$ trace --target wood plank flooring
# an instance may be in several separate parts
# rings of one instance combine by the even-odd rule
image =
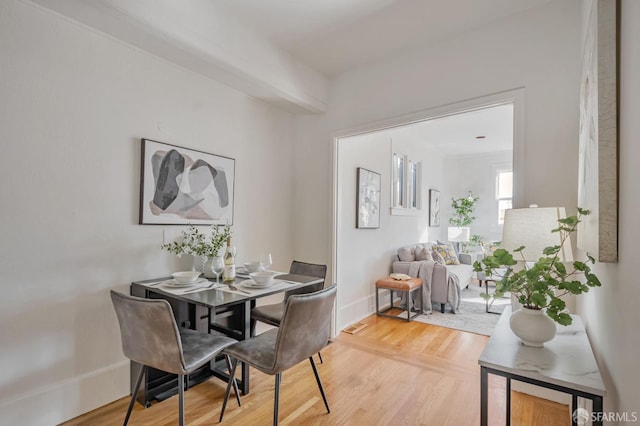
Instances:
[[[340,333],[322,353],[325,363],[317,363],[332,412],[327,414],[309,363],[302,363],[284,373],[280,396],[280,424],[307,425],[479,425],[480,390],[478,358],[486,343],[488,337],[415,322],[406,322],[374,315],[362,321],[368,326],[355,335]],[[251,369],[252,388],[249,395],[242,397],[242,408],[230,399],[223,422],[227,425],[268,425],[272,423],[274,378]],[[568,406],[512,392],[512,425],[570,425],[570,418]],[[186,420],[189,425],[210,425],[218,422],[225,384],[218,379],[212,379],[185,392]],[[177,425],[178,397],[174,396],[147,409],[136,403],[129,425]],[[95,426],[122,424],[128,402],[126,397],[63,424]],[[504,425],[505,395],[504,379],[490,375],[489,417],[491,425]]]

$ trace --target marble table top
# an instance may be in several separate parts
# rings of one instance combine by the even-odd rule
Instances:
[[[511,313],[511,307],[507,306],[478,361],[481,366],[538,380],[600,396],[606,396],[606,391],[597,364],[582,322],[579,316],[572,315],[573,323],[569,326],[562,326],[557,324],[557,334],[555,338],[548,342],[540,349],[523,345],[510,329],[509,320]]]

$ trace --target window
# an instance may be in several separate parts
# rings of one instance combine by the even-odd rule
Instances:
[[[394,153],[392,163],[392,214],[416,214],[411,212],[421,208],[421,172],[422,162],[412,162],[408,157]]]
[[[504,223],[504,219],[505,211],[512,208],[513,182],[513,172],[510,170],[498,170],[496,174],[496,197],[498,209],[498,224],[501,225]]]
[[[414,209],[418,207],[418,203],[419,171],[419,164],[409,162],[409,188],[408,192],[409,198],[408,207]]]
[[[404,205],[404,157],[394,153],[393,158],[393,177],[392,190],[393,198],[392,203],[393,207],[403,207]]]

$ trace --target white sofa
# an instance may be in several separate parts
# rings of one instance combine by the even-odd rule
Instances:
[[[443,265],[430,260],[415,260],[415,250],[426,247],[431,251],[436,242],[427,242],[402,247],[398,249],[398,254],[393,262],[392,269],[394,273],[402,273],[423,279],[423,307],[426,312],[431,312],[432,303],[440,304],[441,313],[445,311],[445,307],[448,303],[454,314],[459,306],[461,290],[469,285],[473,276],[472,256],[461,252],[458,256],[460,265]]]

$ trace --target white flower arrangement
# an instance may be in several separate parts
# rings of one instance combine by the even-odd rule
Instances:
[[[171,243],[162,245],[161,248],[173,253],[179,257],[183,254],[197,256],[216,257],[220,250],[231,235],[231,226],[228,224],[222,228],[219,226],[212,226],[208,235],[202,233],[193,225],[189,225],[188,229],[182,231],[182,242],[175,241]]]

